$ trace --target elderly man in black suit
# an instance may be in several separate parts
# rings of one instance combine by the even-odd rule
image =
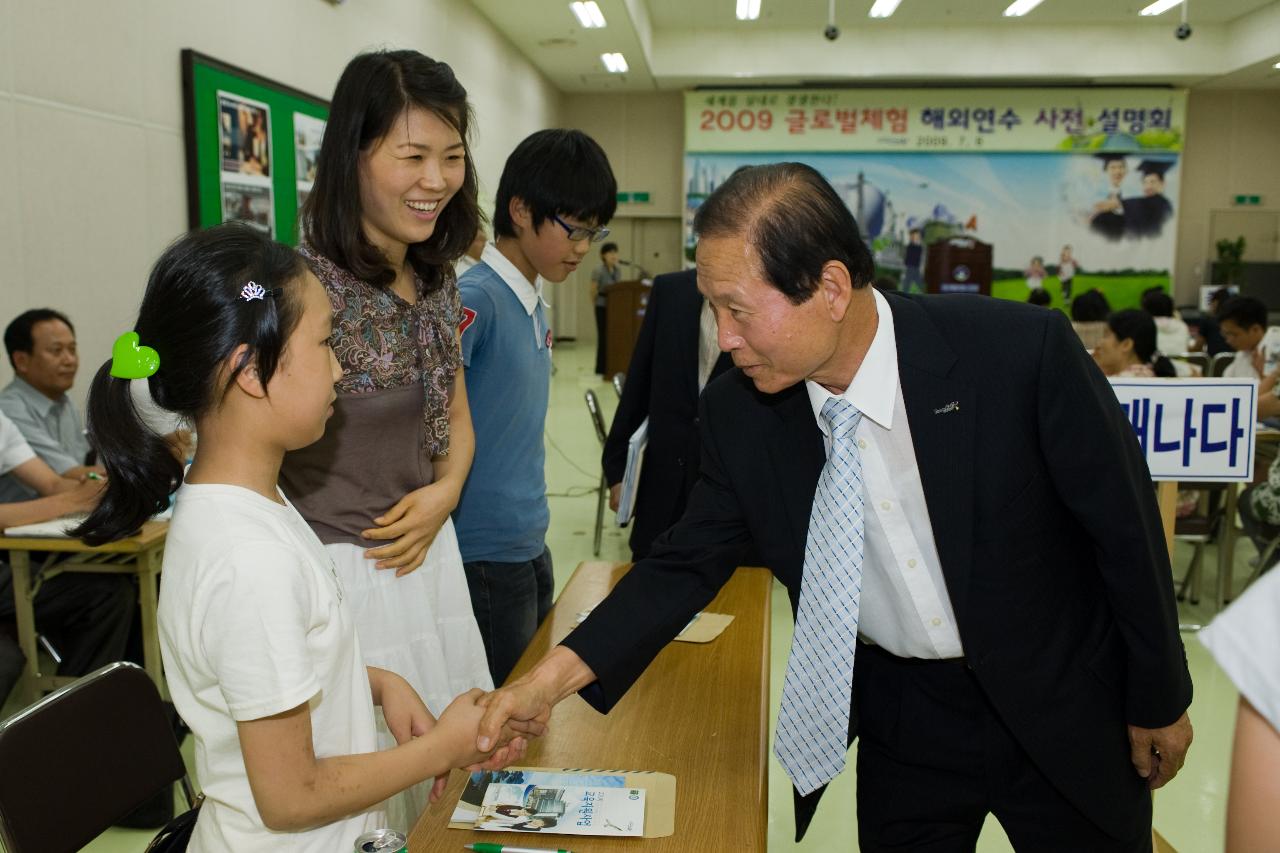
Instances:
[[[1020,851],[1149,851],[1151,793],[1178,773],[1189,746],[1191,685],[1178,629],[1167,554],[1146,463],[1111,389],[1061,315],[1016,303],[974,297],[880,294],[869,287],[874,265],[848,210],[822,176],[799,163],[741,170],[705,200],[695,219],[699,287],[715,308],[720,343],[738,367],[709,385],[701,398],[702,472],[683,517],[575,631],[520,680],[489,696],[478,745],[486,747],[506,721],[537,731],[555,703],[576,690],[600,710],[610,709],[669,640],[725,583],[749,545],[788,589],[797,618],[773,749],[796,786],[797,836],[803,836],[826,782],[844,769],[848,743],[858,737],[858,837],[862,850],[972,851],[987,813],[994,813]]]
[[[655,538],[679,519],[699,471],[698,398],[706,383],[732,367],[731,358],[717,348],[715,316],[697,288],[694,269],[656,277],[648,302],[645,317],[633,352],[622,393],[602,454],[603,469],[611,489],[611,506],[616,513],[631,435],[648,419],[648,446],[635,500],[630,544],[634,561],[646,557]]]

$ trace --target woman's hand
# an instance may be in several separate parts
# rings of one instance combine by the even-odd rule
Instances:
[[[363,538],[374,540],[394,540],[388,544],[367,550],[364,557],[377,560],[375,567],[379,569],[395,568],[397,577],[411,573],[421,565],[435,537],[457,504],[459,493],[449,483],[436,482],[409,493],[383,515],[372,520],[379,526],[362,531]]]

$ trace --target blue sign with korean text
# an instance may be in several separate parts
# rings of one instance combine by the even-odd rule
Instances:
[[[1153,480],[1173,480],[1206,482],[1251,481],[1253,474],[1257,382],[1253,380],[1225,379],[1197,380],[1112,378],[1111,383],[1144,452]]]

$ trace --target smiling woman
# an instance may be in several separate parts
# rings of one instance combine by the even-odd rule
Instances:
[[[467,249],[479,225],[475,174],[466,143],[470,112],[466,93],[449,67],[412,50],[363,54],[352,60],[338,83],[318,160],[314,189],[305,205],[302,253],[325,288],[334,314],[331,342],[342,369],[333,416],[321,441],[285,457],[281,484],[326,547],[352,604],[365,662],[403,675],[436,715],[455,697],[473,687],[491,687],[483,647],[472,610],[450,516],[470,467],[474,443],[456,334],[461,308],[452,263]],[[408,827],[426,802],[429,786],[421,785],[388,803],[389,826]],[[390,728],[380,721],[380,747],[395,743]]]

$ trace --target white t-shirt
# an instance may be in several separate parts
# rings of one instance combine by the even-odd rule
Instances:
[[[1273,727],[1280,731],[1280,569],[1272,569],[1251,586],[1242,597],[1235,602],[1198,635],[1199,641],[1206,647],[1240,692]]]
[[[16,425],[7,416],[0,412],[0,476],[5,474],[36,456]]]
[[[314,851],[320,853],[349,850],[360,833],[382,826],[384,815],[379,809],[300,833],[278,833],[265,828],[253,798],[238,741],[237,722],[264,718],[309,702],[315,755],[325,757],[374,752],[377,744],[370,686],[350,612],[334,568],[322,544],[291,504],[280,505],[244,488],[228,485],[184,484],[179,488],[166,544],[159,607],[160,643],[173,703],[196,737],[196,775],[206,797],[190,846],[191,853],[271,851]]]
[[[1221,375],[1225,378],[1261,379],[1253,365],[1253,350],[1248,351],[1237,351],[1233,359]]]

